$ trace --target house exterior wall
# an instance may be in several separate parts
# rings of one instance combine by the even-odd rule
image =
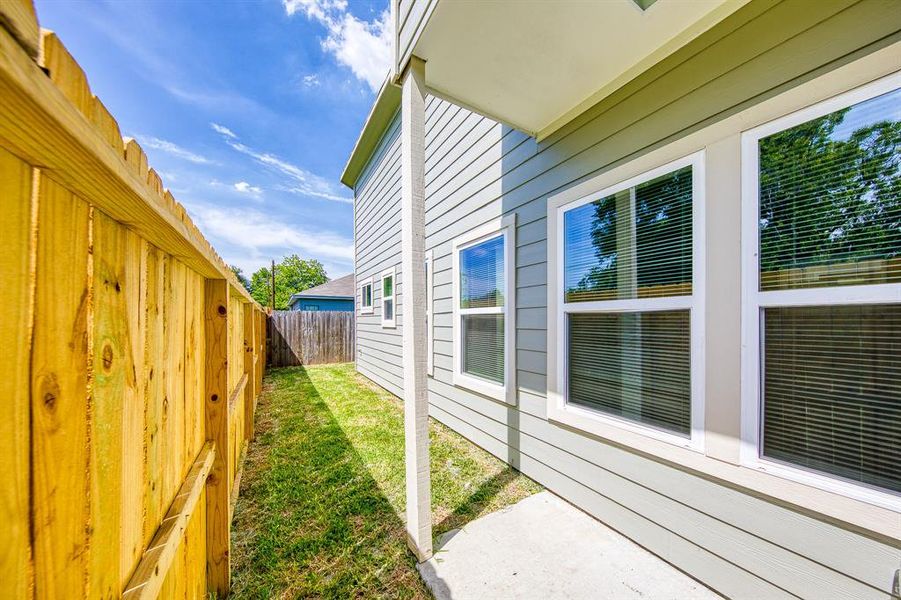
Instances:
[[[426,111],[426,247],[433,254],[433,376],[430,380],[430,414],[591,514],[723,594],[737,598],[810,597],[886,598],[901,562],[901,540],[840,524],[843,515],[853,515],[855,504],[835,495],[790,508],[747,485],[729,483],[628,444],[601,439],[547,420],[549,298],[548,293],[548,198],[587,186],[597,177],[634,174],[699,150],[706,150],[706,290],[705,333],[706,458],[726,470],[739,463],[741,380],[741,131],[877,78],[901,67],[901,13],[892,2],[873,0],[820,3],[797,1],[752,3],[540,143],[523,134],[433,96],[428,100]],[[498,402],[452,385],[452,243],[456,237],[495,218],[516,214],[516,406]],[[400,158],[396,119],[356,187],[357,296],[361,280],[399,263]],[[400,394],[400,328],[385,331],[378,326],[380,289],[374,284],[373,315],[358,314],[358,370],[395,394]],[[897,512],[885,529],[897,531]],[[403,297],[398,294],[397,309],[402,315]]]
[[[355,259],[357,328],[357,370],[396,395],[402,395],[402,308],[400,215],[401,205],[400,119],[397,113],[383,136],[370,161],[358,180],[355,190]],[[382,295],[381,274],[390,267],[395,267],[396,325],[392,328],[382,328]],[[372,282],[372,312],[363,312],[361,305],[361,286],[368,282]]]
[[[330,311],[354,311],[354,300],[350,298],[299,298],[291,305],[291,310],[307,310]]]

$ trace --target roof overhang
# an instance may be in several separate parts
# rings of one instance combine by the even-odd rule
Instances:
[[[353,189],[359,177],[380,140],[384,132],[400,105],[401,95],[401,89],[392,83],[393,76],[389,75],[382,84],[372,108],[365,122],[359,137],[341,175],[341,183]]]
[[[747,3],[748,0],[657,0],[644,10],[633,0],[526,2],[519,0],[497,0],[490,2],[442,0],[414,0],[429,4],[426,21],[410,44],[410,53],[426,60],[425,79],[429,91],[541,139],[550,134]],[[398,64],[398,72],[403,72],[404,64]]]
[[[458,0],[391,0],[395,18],[396,65],[381,88],[340,180],[352,189],[400,105],[401,90],[394,82],[413,55],[426,61],[425,80],[430,93],[525,132],[542,140],[748,3],[749,0],[580,0],[558,0],[551,2],[508,0],[477,2]]]

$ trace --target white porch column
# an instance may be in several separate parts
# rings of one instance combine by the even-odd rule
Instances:
[[[428,422],[426,306],[424,211],[424,109],[425,103],[424,62],[414,55],[402,77],[402,226],[402,289],[403,315],[402,330],[403,352],[403,393],[405,416],[406,508],[408,543],[421,562],[432,556],[432,526],[430,502],[431,497]]]

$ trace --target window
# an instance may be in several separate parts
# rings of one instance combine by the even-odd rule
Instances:
[[[427,343],[427,372],[429,376],[434,376],[434,352],[432,315],[433,309],[433,257],[432,250],[428,250],[425,255],[426,297],[427,298],[426,307]]]
[[[305,307],[305,310],[310,311],[317,311],[319,310],[319,306],[310,304]]]
[[[372,288],[372,278],[368,278],[361,288],[361,313],[373,313]]]
[[[513,250],[515,246],[515,215],[511,215],[479,227],[453,243],[454,346],[454,383],[495,399],[515,403],[515,371],[513,358],[515,354],[514,317],[515,282],[513,276]]]
[[[395,296],[394,289],[395,269],[393,267],[384,271],[381,276],[381,301],[382,305],[381,326],[384,328],[395,328]]]
[[[548,281],[557,281],[557,331],[557,354],[557,392],[562,395],[561,411],[566,412],[577,425],[590,430],[596,422],[629,429],[690,448],[703,448],[703,295],[702,277],[703,153],[698,153],[556,208],[558,273]]]
[[[746,465],[873,502],[896,502],[901,489],[901,147],[901,77],[895,75],[743,134],[745,335],[742,460]]]

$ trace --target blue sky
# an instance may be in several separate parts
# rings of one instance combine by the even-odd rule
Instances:
[[[241,267],[247,274],[290,253],[321,260],[331,278],[353,271],[352,192],[338,183],[339,176],[391,61],[387,0],[354,3],[341,0],[175,1],[114,0],[110,1],[37,0],[36,7],[41,26],[55,31],[86,72],[93,91],[116,117],[124,136],[137,137],[157,172],[227,262]]]

